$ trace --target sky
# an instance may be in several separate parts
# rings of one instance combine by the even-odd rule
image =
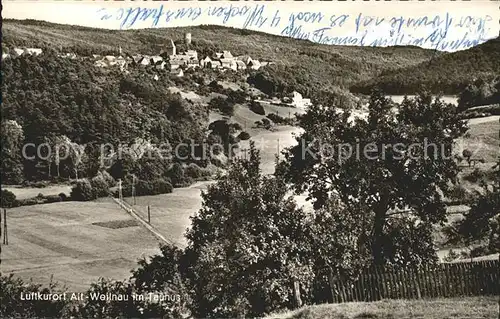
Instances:
[[[158,28],[207,24],[212,24],[256,30],[273,34],[310,40],[317,43],[332,44],[374,46],[401,45],[413,45],[446,51],[462,50],[498,36],[500,28],[500,13],[498,1],[412,1],[368,2],[352,1],[334,2],[248,1],[243,2],[229,1],[145,1],[38,1],[8,0],[3,2],[3,18],[44,20],[50,22],[110,29]]]

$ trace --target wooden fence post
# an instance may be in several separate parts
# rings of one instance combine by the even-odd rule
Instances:
[[[150,225],[150,205],[148,205],[148,222]]]

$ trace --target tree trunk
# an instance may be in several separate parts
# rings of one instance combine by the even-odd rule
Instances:
[[[299,308],[302,306],[302,302],[300,292],[300,286],[298,281],[296,280],[294,280],[293,283],[293,287],[295,302],[296,307]]]
[[[386,215],[385,209],[380,209],[375,212],[374,229],[372,247],[372,255],[374,259],[374,263],[377,265],[383,265],[384,261],[383,250],[383,231],[385,223]]]
[[[59,179],[60,176],[60,167],[58,162],[57,167],[57,175]]]
[[[74,172],[75,170],[75,177],[77,181],[78,179],[78,171],[75,167]]]
[[[51,177],[51,163],[49,160],[48,165],[48,176],[50,180]]]

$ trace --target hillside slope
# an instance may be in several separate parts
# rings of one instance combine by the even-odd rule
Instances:
[[[70,51],[88,55],[92,54],[118,52],[119,47],[130,53],[158,54],[163,46],[171,39],[177,42],[182,50],[182,41],[185,32],[191,32],[193,38],[192,47],[203,54],[209,54],[217,50],[229,50],[237,55],[248,54],[254,58],[274,61],[281,67],[293,68],[298,67],[308,74],[304,77],[319,79],[326,87],[334,85],[344,87],[363,80],[367,80],[384,72],[425,62],[441,53],[414,47],[401,47],[381,48],[319,45],[308,41],[293,39],[259,32],[215,26],[206,26],[179,28],[128,30],[106,30],[55,24],[45,22],[28,20],[5,20],[3,24],[3,45],[9,47],[50,47],[57,50]]]
[[[368,81],[362,82],[352,86],[350,91],[365,93],[369,92],[372,88],[377,87],[381,88],[385,93],[397,95],[404,94],[412,94],[416,92],[418,88],[424,86],[434,93],[457,94],[464,90],[467,85],[472,83],[479,78],[490,81],[500,73],[500,38],[495,38],[470,49],[442,55],[433,59],[416,65],[405,67],[395,71],[383,72],[381,77],[374,78]]]

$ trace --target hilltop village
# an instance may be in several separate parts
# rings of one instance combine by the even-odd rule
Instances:
[[[206,68],[216,70],[232,70],[236,71],[249,69],[256,70],[274,63],[269,61],[262,61],[253,58],[248,55],[235,56],[229,51],[216,52],[212,55],[200,56],[197,51],[188,49],[183,52],[179,52],[173,40],[171,38],[168,43],[161,51],[158,55],[152,55],[140,54],[132,55],[123,53],[121,47],[119,49],[119,55],[99,55],[95,54],[91,56],[96,66],[105,68],[110,67],[119,67],[121,71],[126,71],[130,67],[153,67],[159,70],[168,70],[171,74],[179,77],[183,77],[185,69]],[[14,48],[11,53],[2,53],[2,59],[24,55],[38,55],[42,54],[43,50],[39,48]],[[74,53],[64,53],[59,56],[66,58],[75,59],[80,58]],[[188,48],[191,44],[191,34],[186,32],[184,42]]]

